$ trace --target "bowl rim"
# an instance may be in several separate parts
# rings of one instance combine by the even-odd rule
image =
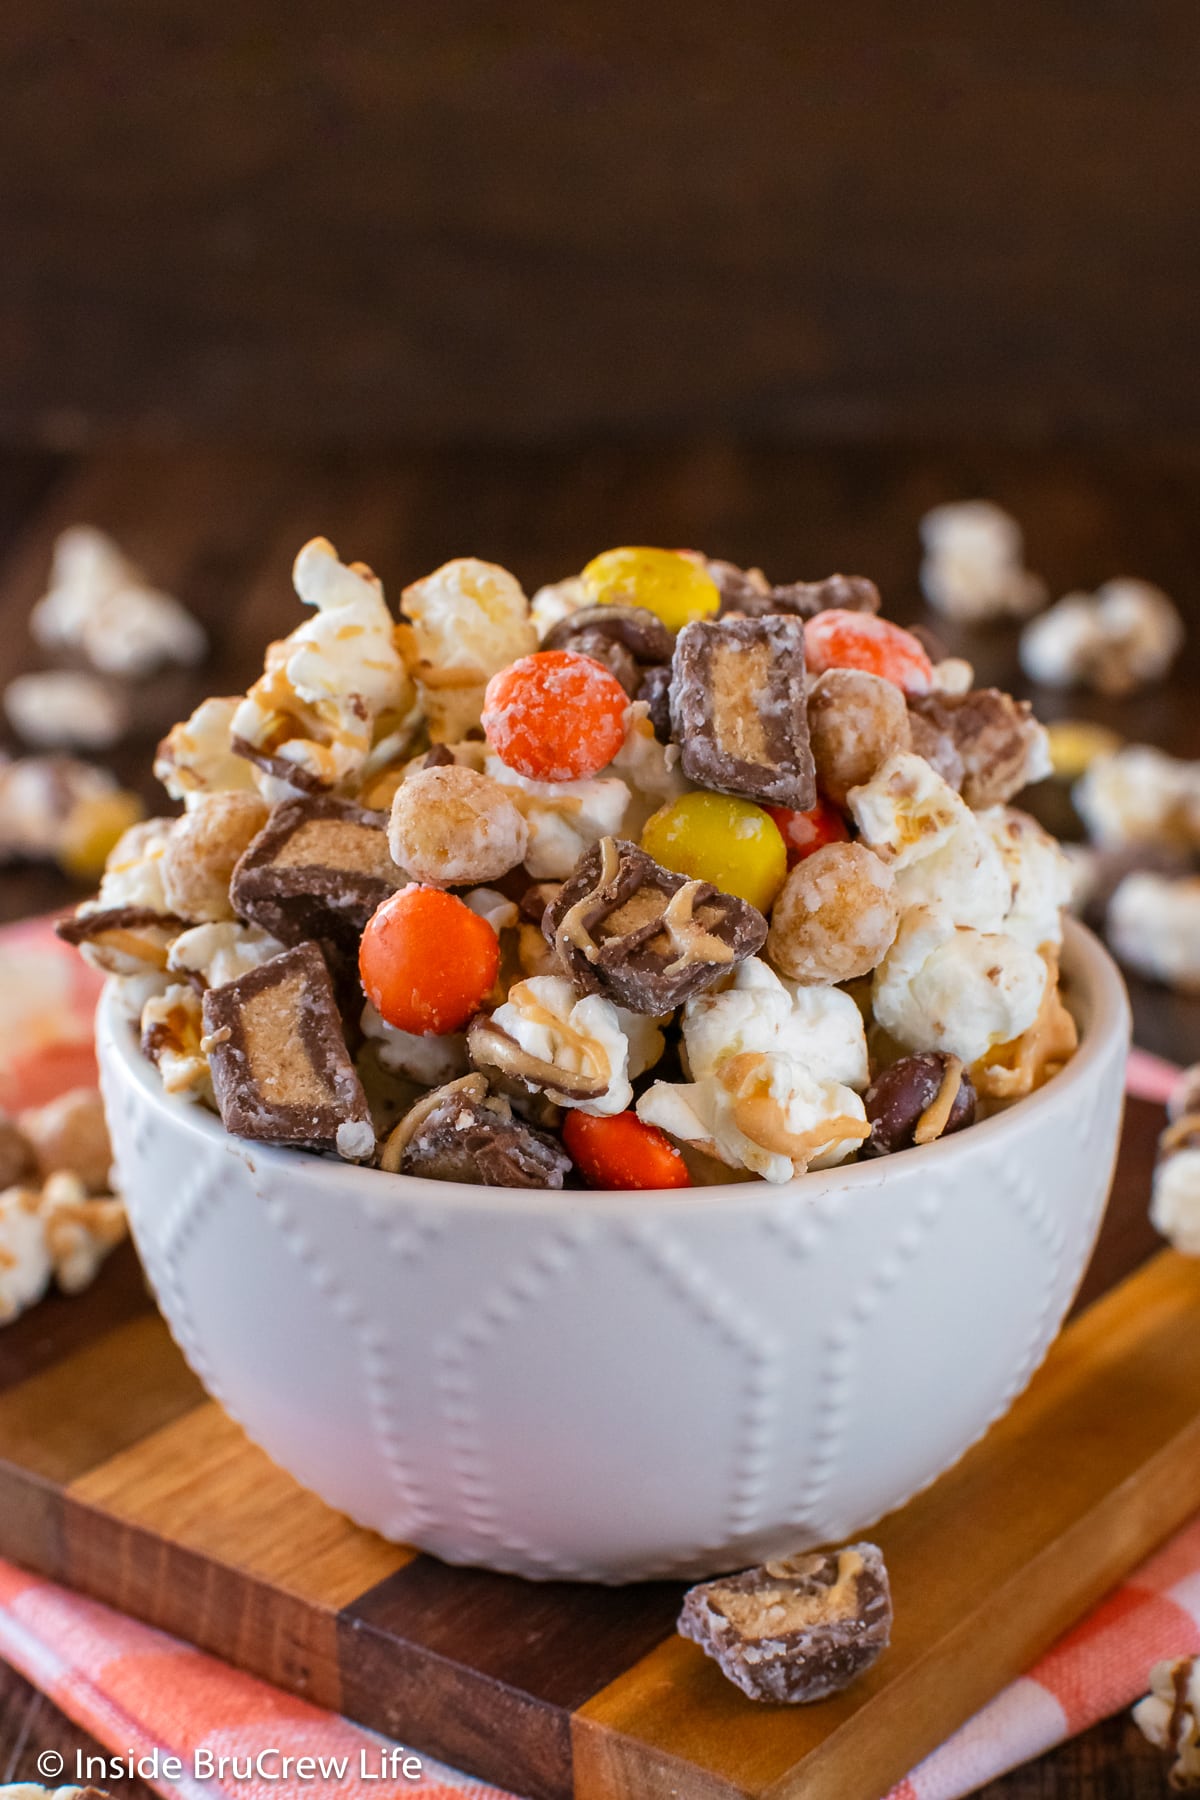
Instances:
[[[963,1132],[903,1152],[898,1164],[886,1157],[809,1172],[788,1182],[742,1181],[680,1189],[600,1190],[502,1188],[397,1175],[335,1159],[237,1137],[227,1132],[216,1115],[191,1101],[165,1094],[154,1068],[141,1053],[129,1014],[122,1007],[113,981],[106,982],[97,1010],[97,1051],[102,1067],[109,1056],[172,1130],[193,1134],[239,1158],[253,1172],[315,1182],[346,1203],[386,1201],[389,1192],[405,1201],[494,1213],[629,1218],[634,1204],[642,1214],[648,1202],[676,1215],[681,1208],[717,1210],[734,1205],[741,1211],[789,1200],[826,1197],[881,1186],[893,1166],[912,1174],[991,1143],[998,1131],[1012,1133],[1016,1123],[1031,1129],[1049,1111],[1067,1106],[1121,1039],[1128,1046],[1132,1016],[1124,980],[1110,954],[1091,931],[1070,917],[1065,923],[1062,965],[1075,1003],[1085,1016],[1078,1048],[1068,1064],[1039,1090]]]

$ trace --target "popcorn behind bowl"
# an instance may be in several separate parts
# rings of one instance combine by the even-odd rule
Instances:
[[[1063,969],[1083,1038],[1077,1055],[1048,1085],[995,1118],[924,1148],[795,1180],[638,1195],[470,1187],[383,1174],[238,1140],[202,1112],[167,1098],[111,993],[100,1009],[98,1047],[120,1182],[141,1256],[175,1338],[206,1387],[280,1465],[357,1522],[451,1560],[531,1576],[623,1581],[659,1576],[697,1577],[851,1536],[933,1480],[1006,1410],[1046,1353],[1082,1274],[1103,1213],[1120,1127],[1128,1007],[1117,971],[1094,937],[1070,924]]]

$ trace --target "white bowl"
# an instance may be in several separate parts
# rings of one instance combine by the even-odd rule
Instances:
[[[1119,1133],[1129,1018],[1121,977],[1093,936],[1071,924],[1063,962],[1082,1047],[1060,1076],[1006,1113],[922,1150],[805,1177],[784,1187],[755,1183],[669,1193],[609,1194],[491,1189],[405,1178],[236,1140],[207,1112],[165,1097],[111,994],[101,1006],[98,1047],[116,1159],[138,1249],[172,1332],[205,1387],[282,1467],[356,1521],[448,1559],[533,1576],[621,1581],[666,1574],[696,1577],[855,1534],[940,1474],[1008,1408],[1046,1353],[1082,1275],[1104,1210]]]

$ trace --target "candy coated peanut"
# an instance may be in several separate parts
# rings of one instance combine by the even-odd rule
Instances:
[[[506,765],[528,779],[555,782],[589,778],[608,765],[624,744],[629,700],[619,681],[595,659],[567,650],[551,650],[523,657],[491,678],[485,691],[482,723],[489,745]]]
[[[589,1186],[597,1189],[638,1190],[688,1187],[692,1184],[684,1159],[661,1130],[642,1121],[631,1111],[605,1117],[572,1111],[563,1122],[562,1137],[568,1152]]]
[[[933,678],[932,662],[916,636],[878,616],[832,608],[815,616],[805,627],[806,657],[810,671],[817,674],[836,667],[859,669],[891,681],[908,693],[925,693],[931,689]]]
[[[677,631],[690,622],[716,613],[720,605],[720,590],[705,569],[693,559],[675,551],[644,547],[619,547],[596,556],[581,573],[589,604],[613,604],[642,607],[654,614],[670,631]]]
[[[814,807],[805,811],[798,811],[782,807],[765,808],[780,832],[785,844],[789,869],[826,844],[848,841],[850,834],[842,814],[826,801],[819,800]]]
[[[750,801],[696,790],[662,807],[647,821],[642,834],[642,848],[663,867],[693,879],[706,881],[725,893],[737,896],[766,914],[787,873],[787,851],[779,829],[767,812]]]
[[[364,991],[383,1019],[398,1029],[417,1034],[444,1035],[462,1030],[494,986],[499,968],[500,946],[496,931],[456,896],[435,888],[411,886],[392,895],[372,914],[361,939],[359,965]]]

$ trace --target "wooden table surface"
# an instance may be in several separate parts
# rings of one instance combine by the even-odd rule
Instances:
[[[986,495],[1009,507],[1025,526],[1029,560],[1057,594],[1125,573],[1157,581],[1200,624],[1200,444],[1156,443],[1109,449],[999,450],[985,446],[800,449],[714,440],[658,446],[295,456],[209,450],[168,453],[113,451],[77,459],[0,452],[0,678],[47,663],[27,634],[27,611],[43,589],[53,535],[72,521],[108,527],[153,580],[185,599],[210,627],[213,654],[204,670],[162,676],[134,690],[136,727],[108,761],[157,808],[161,797],[148,773],[155,740],[203,694],[238,692],[258,673],[263,644],[298,621],[288,570],[299,544],[318,531],[377,570],[393,600],[403,584],[455,554],[474,554],[510,565],[528,588],[576,569],[596,550],[625,541],[688,544],[763,567],[776,579],[813,578],[837,569],[874,576],[894,618],[921,618],[916,523],[924,509],[941,500]],[[1144,1800],[1169,1792],[1160,1761],[1125,1719],[1116,1719],[985,1790],[993,1800]],[[1200,757],[1200,635],[1196,630],[1169,684],[1121,702],[1038,694],[1042,716],[1088,716],[1108,722],[1124,735]],[[89,1741],[15,1674],[0,1667],[0,1780],[32,1779],[39,1749],[71,1750]],[[1133,982],[1137,1042],[1177,1061],[1200,1059],[1200,1005]],[[1150,1251],[1142,1180],[1120,1182],[1088,1286],[1102,1285]],[[30,867],[0,871],[0,920],[64,904],[80,892],[53,870]],[[981,677],[1024,691],[1015,666],[1015,632],[1006,628],[966,636],[937,624],[948,648],[970,655]],[[1130,1124],[1146,1148],[1158,1123],[1149,1107],[1133,1108]],[[1042,816],[1062,820],[1063,797],[1049,790],[1033,795]],[[138,1783],[125,1783],[121,1793],[150,1794]]]

